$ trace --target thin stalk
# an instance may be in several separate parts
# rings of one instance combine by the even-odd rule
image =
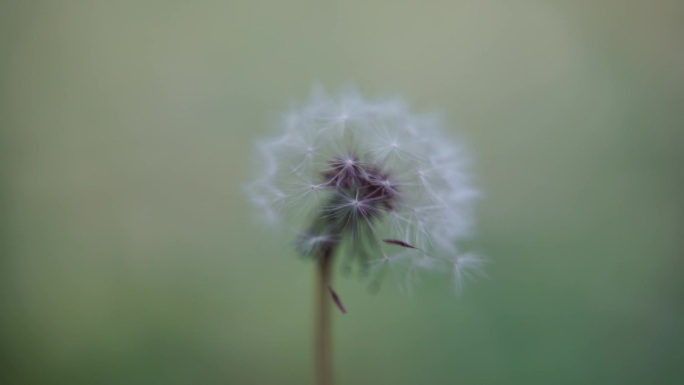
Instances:
[[[327,247],[322,251],[318,262],[316,292],[317,301],[316,312],[316,323],[315,346],[314,350],[316,385],[333,385],[332,354],[331,306],[331,295],[329,289],[331,284],[332,274],[333,247]]]

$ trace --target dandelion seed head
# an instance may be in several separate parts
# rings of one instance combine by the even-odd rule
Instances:
[[[344,244],[347,253],[353,253],[366,270],[378,276],[401,265],[407,278],[414,277],[417,271],[452,271],[455,287],[460,289],[465,280],[480,274],[483,265],[475,254],[461,253],[458,242],[471,235],[473,223],[473,206],[480,196],[470,176],[470,157],[463,147],[451,141],[443,132],[443,121],[437,116],[411,113],[404,102],[397,100],[373,101],[364,98],[354,90],[347,90],[333,97],[316,88],[307,105],[291,111],[284,117],[280,134],[257,143],[257,151],[262,167],[247,189],[250,200],[269,224],[289,231],[298,251],[302,256],[315,258],[322,248]]]

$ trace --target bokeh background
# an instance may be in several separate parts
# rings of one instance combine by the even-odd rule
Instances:
[[[462,297],[454,297],[446,277],[435,277],[409,296],[388,285],[372,296],[358,277],[336,277],[337,287],[350,312],[335,317],[336,371],[338,384],[684,384],[684,172],[684,3],[677,1],[505,1],[483,0],[449,1],[4,1],[0,4],[0,384],[307,384],[312,380],[311,347],[313,266],[297,258],[291,248],[256,223],[241,186],[251,177],[254,139],[272,133],[283,110],[306,98],[314,82],[333,90],[353,83],[370,96],[401,95],[419,111],[442,110],[457,136],[468,142],[475,156],[475,176],[486,195],[478,210],[478,234],[470,246],[490,257],[489,278],[469,285]]]

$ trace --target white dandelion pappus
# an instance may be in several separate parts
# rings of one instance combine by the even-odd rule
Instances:
[[[347,263],[360,262],[363,270],[375,272],[379,277],[402,266],[408,277],[414,277],[418,271],[444,271],[453,274],[455,288],[460,291],[465,279],[482,274],[483,260],[473,253],[461,254],[456,243],[470,235],[473,224],[473,207],[479,195],[472,183],[469,170],[470,160],[464,148],[450,141],[442,132],[442,121],[433,115],[411,114],[403,102],[395,100],[376,102],[366,100],[355,91],[347,91],[334,98],[317,89],[306,106],[289,113],[284,122],[280,135],[260,142],[257,147],[263,166],[258,178],[249,185],[248,192],[252,202],[270,224],[292,230],[298,252],[305,257],[317,257],[322,251],[343,248],[350,258],[346,258]]]

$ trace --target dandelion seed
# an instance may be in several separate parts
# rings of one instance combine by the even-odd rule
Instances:
[[[347,312],[346,308],[343,304],[339,296],[334,290],[331,286],[328,286],[330,292],[335,303],[340,310],[343,314]]]
[[[457,294],[461,293],[466,280],[474,279],[477,277],[485,278],[488,276],[483,272],[483,268],[487,261],[487,260],[476,254],[468,253],[469,254],[464,254],[458,257],[453,263],[454,289]]]
[[[383,239],[383,242],[400,246],[407,248],[413,249],[417,249],[416,247],[409,244],[405,242],[400,240],[390,239]]]

